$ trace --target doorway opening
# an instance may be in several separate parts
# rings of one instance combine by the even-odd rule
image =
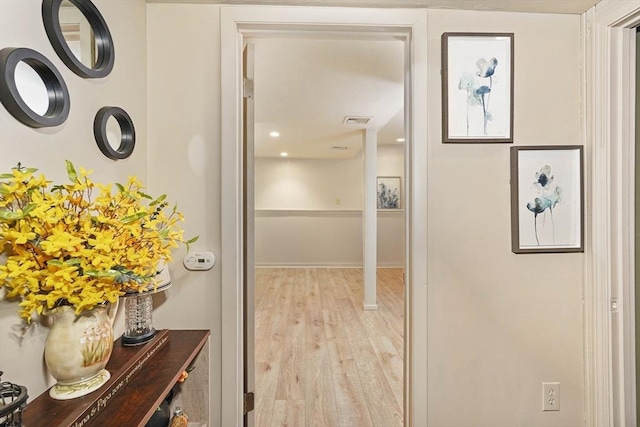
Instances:
[[[253,176],[255,256],[254,290],[255,330],[255,425],[372,425],[399,426],[403,425],[404,355],[404,247],[405,221],[402,185],[405,181],[404,42],[396,40],[344,39],[330,35],[271,36],[246,38],[247,43],[255,46],[253,88],[254,114],[244,114],[254,118],[253,159],[245,163],[254,167],[247,175]],[[377,263],[377,274],[375,310],[364,310],[364,252],[363,225],[363,181],[370,179],[385,189],[377,214]],[[366,150],[375,150],[374,171],[367,176],[366,170],[372,168]],[[375,147],[365,146],[365,131],[374,136]]]
[[[244,185],[242,139],[242,53],[246,40],[257,35],[291,34],[296,38],[300,33],[337,34],[342,38],[363,38],[400,40],[404,42],[405,122],[405,213],[407,227],[405,231],[405,323],[403,400],[405,425],[419,424],[426,425],[427,415],[427,347],[424,335],[427,328],[427,221],[427,202],[426,191],[428,149],[423,142],[427,140],[427,111],[426,82],[427,22],[426,15],[420,10],[357,9],[322,7],[247,7],[223,6],[220,13],[221,37],[221,85],[222,189],[222,246],[226,249],[221,253],[222,301],[222,381],[228,389],[236,392],[222,394],[222,425],[241,425],[247,401],[245,392],[253,390],[253,378],[248,378],[253,371],[252,348],[248,352],[246,347],[253,344],[253,336],[244,344],[245,328],[253,326],[253,322],[246,321],[243,302],[247,296],[243,285],[246,275],[243,218],[246,212],[242,189]],[[254,410],[246,416],[247,425],[253,425]],[[245,374],[245,365],[252,366]],[[413,182],[420,183],[416,191]],[[249,388],[243,388],[247,379]]]

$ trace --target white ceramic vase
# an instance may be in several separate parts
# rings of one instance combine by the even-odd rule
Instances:
[[[46,365],[51,375],[58,381],[48,392],[53,399],[64,400],[80,397],[97,390],[110,378],[110,374],[105,368],[113,348],[113,322],[118,305],[99,305],[76,316],[72,306],[60,306],[46,313],[53,318],[53,323],[46,340],[44,351]]]

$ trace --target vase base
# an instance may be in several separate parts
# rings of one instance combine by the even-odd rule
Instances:
[[[61,384],[59,383],[53,386],[49,391],[50,397],[57,400],[67,400],[77,398],[88,394],[98,389],[110,379],[111,375],[106,369],[102,369],[99,373],[92,377],[78,382],[67,384]]]

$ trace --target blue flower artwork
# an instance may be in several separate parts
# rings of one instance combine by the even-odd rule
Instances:
[[[535,175],[535,179],[532,186],[537,192],[536,197],[531,201],[527,203],[526,207],[533,215],[535,240],[539,246],[540,244],[538,233],[538,222],[540,218],[545,222],[548,214],[551,225],[553,242],[555,244],[555,226],[553,216],[553,212],[557,205],[561,203],[562,199],[562,187],[553,184],[554,178],[551,172],[551,167],[545,164]]]
[[[513,56],[513,33],[442,33],[443,142],[513,142]]]
[[[483,135],[488,137],[487,125],[493,118],[489,108],[490,97],[493,85],[493,79],[498,63],[497,59],[494,57],[488,60],[484,58],[480,58],[475,62],[478,70],[474,73],[467,73],[460,77],[458,88],[466,91],[467,96],[466,125],[467,136],[469,136],[470,120],[469,121],[470,107],[482,106],[483,130]]]
[[[511,188],[512,252],[517,253],[537,253],[578,252],[583,251],[582,239],[584,230],[583,221],[583,173],[582,146],[567,145],[545,146],[511,147]]]
[[[377,190],[377,209],[401,209],[400,200],[400,177],[378,177]]]

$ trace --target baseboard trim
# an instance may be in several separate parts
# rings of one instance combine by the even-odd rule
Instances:
[[[362,268],[362,264],[270,264],[264,263],[266,264],[256,264],[254,268]]]
[[[328,264],[320,263],[316,264],[312,263],[299,263],[301,264],[293,263],[256,263],[254,267],[257,268],[363,268],[363,265],[360,263],[348,264],[350,263],[340,264]],[[392,263],[379,263],[376,268],[404,268],[404,264]]]

